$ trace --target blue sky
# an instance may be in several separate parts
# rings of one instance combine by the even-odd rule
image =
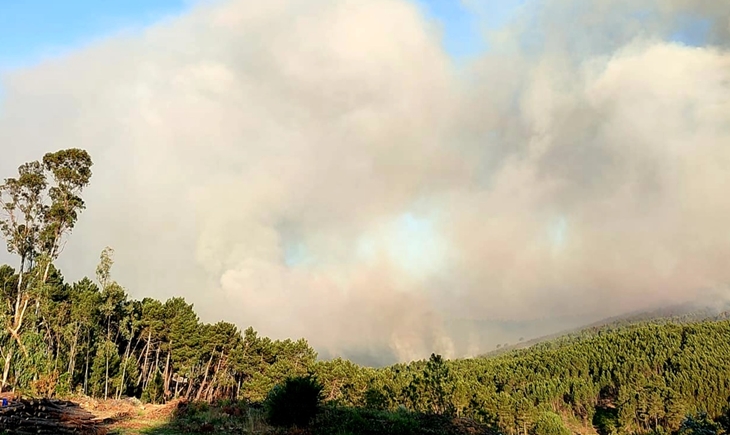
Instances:
[[[481,21],[476,13],[470,10],[459,0],[417,0],[426,14],[438,20],[443,25],[444,35],[444,45],[447,51],[454,57],[459,59],[472,56],[483,51],[486,47],[480,25]]]
[[[0,71],[31,65],[49,56],[57,56],[118,32],[141,28],[169,15],[182,12],[192,4],[190,0],[1,0],[0,13]],[[486,48],[480,23],[488,23],[495,26],[502,23],[519,2],[515,0],[492,0],[480,2],[480,16],[486,20],[480,19],[475,13],[464,6],[460,0],[412,0],[419,3],[425,13],[441,22],[444,27],[444,46],[455,58],[460,59],[477,54]]]
[[[46,57],[59,55],[109,35],[132,28],[144,27],[170,14],[183,11],[188,5],[188,0],[0,0],[0,71],[30,65]]]

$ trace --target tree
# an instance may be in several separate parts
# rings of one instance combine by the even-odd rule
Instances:
[[[141,399],[142,403],[150,403],[155,404],[162,403],[164,396],[164,388],[162,375],[159,370],[155,369],[154,375],[151,380],[142,392]]]
[[[162,331],[163,335],[158,351],[165,358],[160,361],[160,369],[162,370],[165,393],[169,391],[173,373],[186,378],[193,378],[195,374],[195,366],[203,367],[203,363],[199,363],[202,355],[201,330],[200,322],[192,304],[188,304],[183,297],[170,298],[163,304],[162,309],[165,320]],[[188,386],[194,385],[190,382]]]
[[[566,427],[559,415],[552,412],[542,412],[535,421],[535,424],[531,431],[532,435],[570,435],[571,433]]]
[[[6,330],[27,357],[27,352],[20,336],[20,332],[26,312],[31,299],[24,279],[27,273],[32,267],[39,249],[39,235],[42,229],[42,224],[47,206],[44,202],[44,194],[47,187],[47,181],[42,166],[38,161],[22,164],[18,169],[18,178],[7,178],[0,188],[0,207],[5,214],[0,222],[0,230],[6,241],[8,252],[19,256],[19,262],[17,286],[14,296],[14,304],[9,304],[7,316],[9,320],[6,324]],[[0,391],[6,387],[14,351],[12,347],[6,346],[4,371]]]
[[[718,435],[721,431],[721,426],[710,419],[706,412],[701,412],[695,415],[688,415],[682,423],[678,433],[680,435]]]
[[[114,382],[114,378],[119,372],[121,361],[117,346],[110,340],[103,340],[98,343],[95,356],[93,360],[91,371],[91,376],[89,382],[89,390],[92,396],[107,398],[110,384]]]
[[[43,168],[50,173],[54,182],[48,192],[51,202],[44,211],[43,218],[43,228],[40,234],[40,240],[42,251],[47,257],[43,280],[47,277],[49,265],[58,257],[61,247],[61,243],[65,235],[71,232],[77,221],[79,213],[85,209],[85,204],[80,195],[83,190],[90,183],[92,161],[88,153],[80,149],[68,149],[46,154],[43,158]]]
[[[6,241],[8,252],[18,256],[19,264],[17,286],[14,296],[14,304],[9,305],[7,314],[6,331],[15,341],[22,352],[27,358],[27,351],[20,336],[27,310],[34,297],[32,290],[45,284],[53,261],[57,258],[61,250],[63,237],[73,229],[80,213],[86,206],[79,195],[90,182],[92,161],[87,152],[79,149],[68,149],[44,155],[42,163],[34,160],[18,167],[18,178],[7,178],[0,188],[0,209],[3,213],[0,223],[0,231]],[[15,349],[6,345],[4,370],[0,390],[6,386]],[[36,272],[31,283],[26,282],[27,275],[35,268]]]
[[[101,295],[97,286],[89,278],[84,278],[73,285],[69,296],[71,309],[70,316],[70,321],[66,328],[65,333],[69,344],[68,369],[69,376],[72,382],[75,381],[77,354],[85,349],[82,368],[83,390],[86,394],[90,367],[90,355],[93,344],[93,336],[99,320],[99,307],[101,303]]]
[[[141,303],[140,334],[145,343],[140,355],[141,369],[137,381],[137,387],[145,390],[153,373],[157,370],[156,366],[152,367],[151,359],[159,348],[159,343],[164,340],[164,335],[166,326],[166,322],[169,322],[166,311],[163,305],[160,301],[149,298],[144,298]]]
[[[106,320],[107,332],[103,348],[105,360],[104,393],[105,400],[109,395],[110,372],[113,373],[116,366],[113,362],[111,358],[119,358],[116,339],[117,337],[112,338],[112,321],[118,322],[122,316],[121,310],[126,299],[126,294],[123,288],[113,280],[111,278],[111,268],[113,265],[113,249],[107,246],[102,252],[100,256],[100,262],[96,269],[97,279],[101,288],[101,305],[99,308],[101,314]],[[120,332],[118,328],[116,332]]]
[[[413,378],[407,388],[407,394],[409,401],[414,409],[436,414],[453,414],[455,410],[451,399],[455,388],[455,381],[451,374],[448,366],[440,355],[432,354],[421,372],[414,374]]]

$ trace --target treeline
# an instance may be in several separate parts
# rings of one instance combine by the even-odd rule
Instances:
[[[102,254],[96,282],[86,278],[72,284],[65,283],[61,274],[52,266],[47,281],[26,316],[26,328],[19,338],[24,350],[13,362],[8,381],[11,388],[30,394],[46,396],[82,393],[101,398],[119,398],[123,396],[133,396],[157,403],[176,397],[184,397],[193,400],[235,399],[244,398],[259,402],[273,386],[290,376],[306,374],[315,364],[316,354],[306,341],[276,341],[260,336],[251,328],[241,332],[235,325],[225,322],[202,324],[191,306],[181,298],[173,298],[163,302],[153,299],[131,300],[122,287],[110,278],[112,250],[106,249]],[[11,300],[20,277],[11,266],[0,266],[0,281],[4,299]],[[4,352],[19,345],[6,334],[3,344]]]
[[[361,367],[345,360],[318,361],[316,353],[305,340],[273,340],[260,336],[251,328],[241,331],[231,323],[202,324],[191,305],[181,298],[132,300],[113,278],[113,250],[102,251],[94,280],[87,278],[69,284],[53,265],[65,237],[70,233],[85,206],[80,194],[91,178],[91,159],[83,150],[63,150],[19,167],[18,177],[6,179],[0,190],[3,215],[0,225],[10,252],[18,257],[18,267],[0,266],[0,316],[3,320],[0,351],[3,361],[2,389],[43,396],[80,393],[103,398],[137,397],[153,403],[178,398],[211,401],[222,399],[262,402],[276,385],[291,377],[313,375],[323,385],[323,399],[329,404],[378,410],[405,410],[466,417],[493,425],[508,435],[554,433],[560,420],[598,429],[601,434],[677,431],[683,426],[686,415],[706,412],[711,418],[719,418],[727,411],[730,382],[730,320],[677,324],[647,323],[607,330],[597,329],[496,357],[446,361],[436,354],[428,360],[377,369]]]

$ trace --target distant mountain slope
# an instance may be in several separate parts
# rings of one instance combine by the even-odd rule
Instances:
[[[617,316],[610,317],[576,328],[542,336],[497,349],[482,355],[482,357],[493,357],[505,354],[516,350],[525,349],[539,344],[558,340],[562,341],[582,336],[595,332],[608,330],[641,323],[693,323],[708,320],[722,320],[730,318],[730,303],[725,302],[712,305],[707,305],[695,303],[688,303],[672,305],[651,310],[644,310],[632,312]]]
[[[348,385],[347,391],[342,390],[341,401],[395,409],[401,406],[415,410],[452,409],[454,413],[497,427],[501,433],[512,435],[531,433],[571,433],[567,431],[545,432],[539,426],[547,421],[554,427],[564,426],[586,435],[676,433],[687,419],[703,418],[699,413],[719,422],[730,422],[730,340],[730,313],[721,307],[713,308],[674,307],[608,319],[551,340],[538,343],[527,349],[518,349],[495,357],[446,360],[435,354],[427,361],[417,361],[376,370],[369,376],[364,372],[357,372],[337,385]],[[329,373],[343,372],[344,368],[331,367]],[[707,435],[720,435],[720,431],[708,431]]]

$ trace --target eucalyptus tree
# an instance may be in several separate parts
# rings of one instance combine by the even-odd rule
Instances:
[[[127,298],[127,294],[119,284],[111,278],[111,269],[113,265],[113,249],[107,246],[100,255],[100,261],[96,271],[97,278],[101,291],[99,310],[106,323],[106,336],[103,342],[99,344],[97,352],[103,352],[104,368],[104,399],[109,396],[111,377],[115,375],[121,363],[117,345],[118,336],[122,331],[120,323],[124,316],[124,308]],[[101,356],[97,353],[93,372],[97,384],[100,378],[101,362]]]
[[[74,148],[45,154],[42,161],[30,161],[19,166],[17,177],[6,178],[0,186],[0,232],[5,240],[8,252],[18,257],[17,285],[4,314],[6,335],[12,337],[13,344],[6,341],[2,352],[5,360],[1,389],[6,387],[16,346],[28,358],[28,353],[21,336],[28,308],[34,301],[38,309],[37,292],[45,285],[52,264],[61,252],[65,238],[74,228],[80,214],[86,207],[81,194],[90,181],[93,162],[87,151]]]

